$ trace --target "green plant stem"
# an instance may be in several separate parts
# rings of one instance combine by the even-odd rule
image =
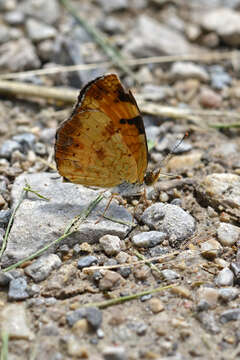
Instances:
[[[170,285],[159,287],[134,294],[121,297],[109,300],[103,302],[93,303],[86,304],[84,307],[97,307],[101,309],[105,308],[109,306],[116,305],[128,301],[136,299],[145,295],[147,295],[160,292],[174,287],[178,285],[179,284],[172,284]]]
[[[8,360],[8,333],[4,331],[2,331],[1,336],[2,345],[1,352],[1,357],[0,359],[3,360]]]
[[[146,260],[144,256],[137,251],[135,249],[134,253],[140,260],[144,260],[146,265],[150,267],[153,271],[154,270],[160,274],[161,274],[161,271],[153,264],[149,261]]]
[[[25,258],[10,266],[1,271],[6,272],[16,268],[21,265],[27,261],[34,259],[34,258],[39,256],[44,252],[50,248],[52,246],[58,243],[76,231],[77,226],[87,218],[91,212],[99,202],[103,199],[103,195],[98,195],[94,201],[90,203],[90,204],[87,209],[83,211],[80,215],[74,218],[66,228],[62,236],[61,236],[48,244],[34,253]]]

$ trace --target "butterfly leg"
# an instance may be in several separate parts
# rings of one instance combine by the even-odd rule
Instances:
[[[112,193],[105,208],[103,212],[99,217],[97,221],[96,220],[95,224],[98,224],[105,215],[107,211],[108,210],[111,203],[114,198],[120,199],[119,198],[119,194],[115,193]]]

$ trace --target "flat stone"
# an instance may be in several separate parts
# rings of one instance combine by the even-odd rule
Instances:
[[[233,46],[240,46],[240,16],[239,12],[228,8],[229,7],[223,7],[211,11],[205,14],[202,18],[201,24],[204,29],[208,31],[214,31],[223,39],[226,44]]]
[[[175,62],[172,66],[170,71],[170,75],[172,79],[179,80],[191,78],[197,79],[203,82],[205,82],[209,81],[209,76],[206,70],[201,66],[194,63],[188,62]]]
[[[235,308],[237,309],[230,309],[225,311],[220,315],[220,319],[219,319],[222,324],[224,324],[230,321],[236,321],[240,319],[240,308]]]
[[[57,0],[50,0],[52,1],[44,0],[24,0],[26,1],[22,2],[19,8],[25,14],[31,17],[31,16],[45,22],[47,24],[54,24],[59,20],[60,14],[60,8],[59,4]]]
[[[90,266],[98,263],[98,261],[96,257],[91,255],[90,255],[82,257],[78,262],[78,265],[77,265],[80,270],[86,267],[89,267]]]
[[[25,38],[22,38],[18,40],[13,40],[3,44],[0,47],[0,69],[14,72],[23,70],[34,69],[39,68],[41,64],[34,47],[31,42],[31,41]]]
[[[124,51],[128,52],[133,55],[141,57],[141,56],[168,55],[186,54],[194,52],[194,47],[189,44],[181,33],[161,23],[147,15],[143,14],[145,15],[140,15],[137,19],[136,25],[133,31],[129,35],[129,39],[126,46],[124,47]]]
[[[99,194],[99,191],[89,189],[82,186],[70,183],[62,183],[58,174],[42,173],[35,174],[21,174],[15,181],[12,190],[13,207],[15,206],[20,197],[20,193],[25,185],[25,180],[35,190],[51,200],[47,201],[38,198],[35,194],[28,192],[28,196],[22,203],[16,215],[10,234],[6,250],[2,259],[2,263],[4,267],[28,256],[59,237],[63,234],[68,224],[72,221],[74,217],[85,211],[88,207]],[[96,222],[106,207],[109,199],[103,199],[94,209],[84,222],[81,223],[75,232],[62,241],[60,245],[67,244],[71,249],[75,244],[86,242],[91,244],[98,242],[99,238],[104,235],[109,234],[125,238],[128,233],[131,229],[131,225],[123,225],[103,218],[96,225]],[[120,206],[113,200],[106,214],[112,218],[119,219],[127,224],[132,223],[132,215],[122,206]],[[53,245],[48,249],[47,253],[54,253],[57,247]]]
[[[10,281],[10,283],[8,295],[9,300],[15,300],[13,301],[19,300],[23,300],[29,298],[29,294],[27,290],[28,286],[26,281],[24,278],[20,277]]]
[[[103,349],[103,356],[104,360],[126,360],[127,358],[127,356],[125,348],[121,346],[108,346]]]
[[[39,282],[45,280],[54,269],[58,269],[61,265],[61,261],[59,257],[55,254],[48,254],[40,257],[32,263],[32,264],[25,268],[25,273],[32,278],[35,282]]]
[[[8,159],[10,159],[13,152],[21,149],[21,147],[16,141],[12,140],[6,140],[2,145],[0,149],[0,157]]]
[[[233,300],[237,298],[239,294],[239,289],[235,287],[226,287],[224,288],[220,288],[219,291],[219,297],[222,301],[226,303]]]
[[[217,234],[219,242],[224,246],[231,246],[235,244],[240,238],[240,228],[234,225],[227,223],[221,222],[217,230]]]
[[[229,213],[235,216],[240,217],[240,176],[230,173],[214,173],[209,175],[202,179],[200,186],[198,190],[204,198],[212,207],[216,207],[221,206],[222,209],[226,209]]]
[[[34,333],[30,329],[27,318],[25,307],[23,304],[7,304],[1,309],[0,316],[0,322],[1,330],[7,333],[10,339],[17,339],[34,340]]]
[[[195,229],[195,222],[194,218],[181,208],[175,205],[166,204],[162,203],[158,203],[151,206],[145,210],[141,218],[144,223],[154,230],[160,231],[167,234],[172,245],[177,244],[179,245],[182,241],[189,237],[194,233]]]
[[[166,239],[167,235],[166,233],[158,231],[150,231],[148,232],[142,232],[133,236],[132,239],[133,244],[138,247],[143,247],[148,248],[153,247],[159,244],[160,244]]]
[[[34,19],[31,18],[26,21],[26,28],[29,38],[34,42],[38,42],[44,40],[50,39],[55,37],[57,33],[56,29],[53,26],[47,25],[44,23]]]

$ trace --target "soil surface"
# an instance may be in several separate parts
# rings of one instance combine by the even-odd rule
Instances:
[[[64,5],[66,1],[0,0],[0,83],[9,79],[30,85],[61,88],[81,89],[87,82],[107,73],[117,73],[123,84],[133,92],[143,116],[149,148],[149,169],[161,169],[161,175],[155,186],[145,187],[145,195],[118,196],[112,200],[105,217],[101,217],[111,195],[106,191],[103,199],[86,214],[102,190],[64,182],[56,171],[54,160],[55,132],[60,123],[69,117],[73,104],[19,93],[8,95],[1,90],[0,117],[0,236],[1,244],[0,301],[1,359],[61,360],[66,359],[116,360],[159,359],[211,359],[232,360],[240,358],[240,308],[239,304],[240,266],[240,180],[239,139],[240,81],[239,75],[240,55],[240,0],[195,1],[141,0],[91,0],[71,1],[75,17]],[[83,24],[93,28],[121,53],[125,59],[145,59],[125,69],[109,63],[110,58]],[[96,64],[87,70],[48,72],[59,65],[76,65]],[[16,267],[8,268],[45,246],[45,250]],[[68,229],[68,225],[81,212],[82,218]],[[14,214],[14,219],[5,245],[9,221]],[[27,71],[45,69],[42,75]],[[12,74],[26,72],[20,77]],[[84,20],[80,24],[77,14]]]

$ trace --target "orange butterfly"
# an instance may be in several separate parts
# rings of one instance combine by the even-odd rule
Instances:
[[[71,182],[89,186],[105,187],[113,187],[124,182],[142,184],[147,167],[147,159],[148,153],[145,130],[143,120],[136,102],[131,92],[126,92],[116,74],[110,74],[105,76],[99,77],[85,85],[81,91],[77,102],[69,119],[63,122],[56,132],[55,157],[58,171],[64,178]],[[146,183],[153,183],[158,177],[160,172],[159,170],[154,174],[148,174],[146,178]]]

